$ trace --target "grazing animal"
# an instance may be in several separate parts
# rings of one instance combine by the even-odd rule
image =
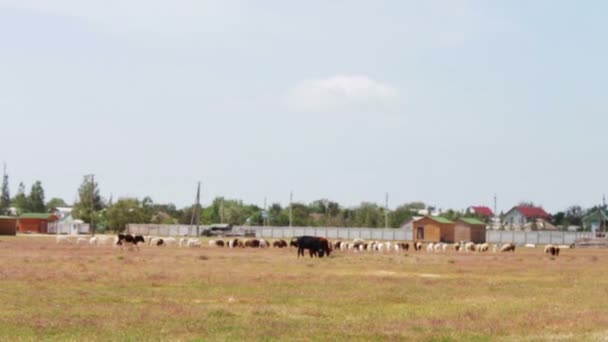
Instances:
[[[145,243],[145,240],[143,236],[139,235],[134,236],[129,234],[118,234],[118,240],[116,243],[116,245],[120,246],[122,250],[123,243],[124,244],[130,244],[135,247],[136,247],[139,252],[138,242],[139,243],[140,242]]]
[[[94,246],[94,245],[97,246],[99,245],[99,238],[95,236],[89,239],[89,245]]]
[[[515,246],[513,243],[506,243],[500,247],[500,252],[514,252],[516,247]]]
[[[249,239],[245,241],[245,247],[257,248],[260,247],[260,240],[256,239]]]
[[[401,243],[400,245],[401,249],[407,252],[409,249],[409,243]]]
[[[428,252],[432,252],[434,249],[434,245],[432,242],[428,244],[426,248],[427,253]]]
[[[157,237],[152,237],[148,239],[148,244],[151,245],[156,245],[161,238]]]
[[[474,252],[476,249],[475,244],[472,242],[467,242],[464,246],[464,251],[466,252],[470,252],[468,251]]]
[[[415,251],[420,251],[422,248],[422,243],[418,241],[414,242],[413,244]]]
[[[160,247],[161,246],[165,247],[163,246],[165,246],[164,239],[160,238],[158,238],[156,242],[156,246]]]
[[[177,244],[177,240],[175,238],[171,237],[168,237],[163,239],[164,241],[164,245],[173,245]]]
[[[197,239],[188,239],[187,243],[187,247],[201,247],[202,245],[201,241]]]
[[[527,248],[535,248],[536,246],[535,244],[529,243],[527,244],[525,244],[524,247]]]
[[[180,238],[179,241],[179,247],[186,246],[187,246],[188,240],[187,238]]]
[[[284,240],[277,240],[273,242],[273,247],[278,248],[283,248],[288,247],[288,245],[286,241]]]
[[[487,252],[489,249],[489,244],[487,243],[483,243],[476,246],[478,252]]]
[[[550,244],[545,246],[544,251],[546,254],[550,254],[553,256],[559,256],[560,248],[561,247],[554,245]]]
[[[260,248],[266,248],[270,247],[270,243],[266,240],[264,239],[260,239],[259,249]]]
[[[329,256],[331,252],[328,240],[322,237],[305,236],[301,236],[296,238],[295,242],[298,248],[298,259],[300,256],[304,257],[304,250],[308,250],[311,258],[314,256],[321,258],[325,255]]]

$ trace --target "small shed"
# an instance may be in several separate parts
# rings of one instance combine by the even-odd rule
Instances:
[[[18,231],[21,233],[48,233],[48,226],[49,222],[54,222],[58,220],[57,216],[53,214],[49,213],[28,213],[20,216],[18,222]]]
[[[464,217],[456,220],[455,224],[454,233],[455,241],[461,241],[478,243],[482,243],[486,242],[486,224],[482,221],[476,218]]]
[[[0,216],[0,235],[16,235],[17,225],[17,217],[5,216]]]
[[[454,222],[440,216],[426,216],[413,222],[413,241],[430,242],[454,242]]]

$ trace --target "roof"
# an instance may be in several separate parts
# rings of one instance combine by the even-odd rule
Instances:
[[[608,221],[608,214],[606,210],[601,209],[597,209],[584,217],[583,220],[586,223],[595,222],[599,222]]]
[[[17,217],[11,216],[0,216],[0,219],[17,219]]]
[[[468,224],[473,225],[484,225],[486,224],[482,221],[476,218],[466,217],[461,217],[463,218],[459,218],[459,220]]]
[[[492,210],[489,207],[485,206],[472,206],[471,208],[473,209],[474,213],[480,215],[488,217],[490,217],[494,216],[494,214]]]
[[[421,220],[425,218],[428,218],[440,223],[449,224],[453,224],[454,222],[447,219],[447,218],[439,216],[425,216],[417,220],[415,221],[417,221]]]
[[[19,215],[19,219],[49,219],[55,215],[48,213],[27,213],[20,216]]]
[[[518,206],[514,208],[521,212],[521,214],[527,218],[549,218],[552,216],[551,215],[547,213],[544,209],[540,207],[528,206]]]

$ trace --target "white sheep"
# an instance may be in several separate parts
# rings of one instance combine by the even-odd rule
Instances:
[[[426,251],[429,252],[433,252],[434,248],[434,244],[432,242],[428,244],[426,248]]]
[[[187,242],[187,246],[190,247],[201,247],[202,245],[201,241],[197,239],[188,239]]]
[[[171,245],[175,245],[177,244],[177,240],[175,238],[171,237],[166,237],[168,238],[164,238],[163,241],[164,245],[170,246]]]

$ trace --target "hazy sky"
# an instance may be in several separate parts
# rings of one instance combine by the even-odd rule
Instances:
[[[203,181],[203,202],[220,195],[262,205],[263,201],[288,203],[290,189],[298,202],[327,197],[350,206],[365,201],[384,202],[384,192],[390,193],[390,207],[416,199],[442,207],[462,208],[474,204],[492,205],[493,193],[498,195],[499,209],[506,210],[521,199],[541,204],[550,210],[561,210],[574,203],[588,206],[598,203],[607,190],[608,84],[608,1],[353,1],[344,1],[58,0],[0,0],[0,123],[2,127],[0,160],[8,163],[12,195],[21,180],[29,187],[37,179],[42,181],[47,197],[61,197],[72,203],[84,174],[95,173],[104,197],[150,196],[156,201],[188,205],[194,200],[197,180]]]

